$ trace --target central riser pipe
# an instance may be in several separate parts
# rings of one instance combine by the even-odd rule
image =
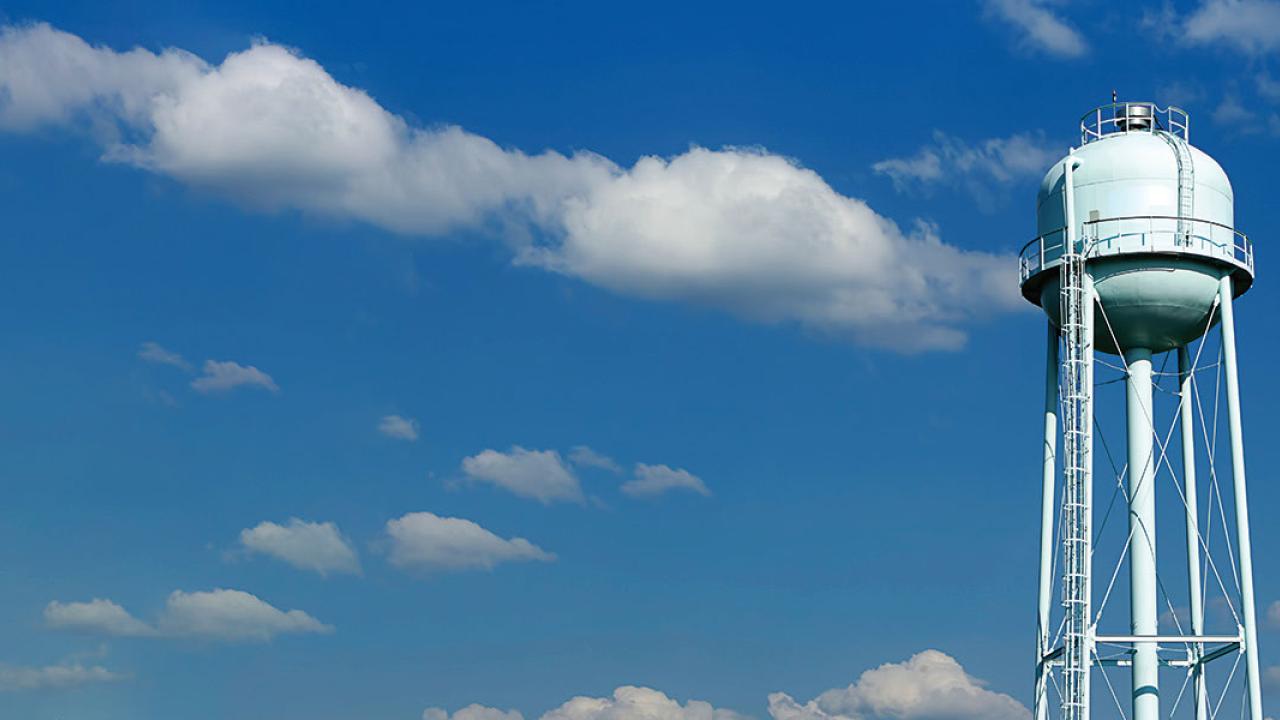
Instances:
[[[1129,551],[1130,575],[1130,610],[1132,635],[1158,635],[1158,615],[1155,543],[1155,482],[1152,369],[1151,352],[1145,349],[1131,349],[1124,354],[1128,369],[1127,384],[1128,469],[1129,513],[1131,544]],[[1159,720],[1158,664],[1157,646],[1154,642],[1136,643],[1132,672],[1132,720]]]

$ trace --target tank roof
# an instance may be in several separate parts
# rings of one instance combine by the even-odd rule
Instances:
[[[1173,105],[1163,108],[1152,102],[1114,102],[1099,106],[1082,116],[1080,126],[1082,145],[1101,139],[1116,133],[1143,132],[1165,132],[1189,142],[1189,113]]]

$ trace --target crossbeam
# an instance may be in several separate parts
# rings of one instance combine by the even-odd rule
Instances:
[[[1194,644],[1243,643],[1243,638],[1238,635],[1203,635],[1199,636],[1187,635],[1127,635],[1105,636],[1099,635],[1094,638],[1097,643],[1129,644],[1138,643],[1165,643],[1169,644],[1178,643]]]

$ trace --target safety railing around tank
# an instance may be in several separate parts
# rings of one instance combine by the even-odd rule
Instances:
[[[1081,143],[1086,144],[1116,133],[1139,131],[1147,132],[1164,131],[1179,137],[1189,142],[1189,115],[1183,109],[1173,106],[1162,108],[1152,102],[1115,102],[1094,108],[1083,116],[1080,123]]]
[[[1086,257],[1102,257],[1133,253],[1171,253],[1197,255],[1222,261],[1243,268],[1252,274],[1254,270],[1254,253],[1252,243],[1246,235],[1229,226],[1209,220],[1168,216],[1129,216],[1084,221],[1080,242]],[[1019,257],[1020,283],[1060,261],[1066,243],[1066,228],[1059,228],[1034,239],[1024,246]]]

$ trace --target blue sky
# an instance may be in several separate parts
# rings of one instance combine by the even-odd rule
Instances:
[[[996,1],[847,4],[419,4],[354,8],[340,3],[5,3],[0,48],[0,324],[8,338],[0,381],[0,482],[6,490],[0,533],[0,717],[134,720],[423,718],[588,720],[769,718],[1024,718],[1031,688],[1044,319],[1017,296],[1014,254],[1034,233],[1034,193],[1042,173],[1076,138],[1076,118],[1111,94],[1186,106],[1195,143],[1223,163],[1235,185],[1238,226],[1258,242],[1259,281],[1238,306],[1259,602],[1272,616],[1262,635],[1264,664],[1280,667],[1277,552],[1274,422],[1280,387],[1265,361],[1277,348],[1267,247],[1280,213],[1268,195],[1280,134],[1280,1],[1232,0],[1162,3]],[[895,688],[961,688],[903,704]]]

